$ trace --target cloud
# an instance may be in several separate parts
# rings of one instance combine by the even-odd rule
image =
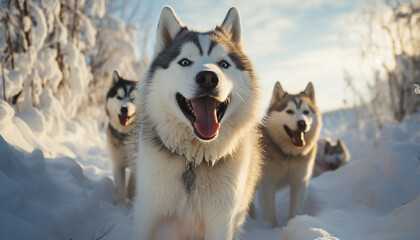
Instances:
[[[357,72],[360,67],[358,59],[358,54],[359,50],[356,48],[349,48],[345,49],[337,46],[313,50],[302,52],[285,61],[275,62],[268,66],[258,67],[259,70],[264,99],[263,100],[265,108],[271,97],[271,91],[276,81],[280,81],[286,91],[293,93],[297,93],[303,90],[308,82],[311,81],[314,83],[318,106],[321,111],[327,111],[341,107],[343,98],[346,94],[346,86],[343,80],[344,76],[343,69],[347,69],[351,74]]]
[[[338,9],[344,11],[351,9],[348,2],[332,0],[288,0],[242,1],[230,0],[226,1],[218,0],[210,2],[187,0],[187,2],[171,1],[165,3],[172,5],[184,24],[203,30],[208,30],[221,23],[230,7],[237,6],[241,14],[245,49],[256,68],[262,87],[264,99],[264,108],[267,107],[275,81],[280,81],[289,92],[299,92],[305,88],[306,84],[310,81],[314,82],[319,108],[324,111],[342,107],[342,101],[349,93],[343,80],[343,69],[347,70],[353,75],[358,75],[361,68],[358,45],[356,35],[351,35],[349,44],[342,44],[341,40],[348,37],[342,34],[354,24],[347,19],[357,19],[355,13],[336,14],[331,12],[331,9]],[[359,85],[366,84],[360,80]]]
[[[285,8],[287,7],[298,8],[302,10],[308,10],[320,7],[324,5],[339,6],[343,6],[349,4],[344,1],[330,0],[271,0],[257,1],[253,0],[243,1],[230,0],[226,1],[232,5],[238,5],[242,7],[248,7],[247,9],[251,11],[260,8],[273,8],[278,7]]]
[[[167,4],[171,5],[182,22],[187,25],[192,29],[207,31],[221,24],[231,6],[237,6],[241,14],[242,25],[244,38],[245,47],[250,55],[256,57],[260,57],[270,53],[282,51],[282,41],[284,36],[296,29],[296,24],[293,19],[282,17],[280,11],[273,6],[278,6],[276,1],[264,1],[260,3],[255,1],[223,1],[207,2],[188,0],[181,3],[177,1],[168,1]],[[293,3],[296,0],[288,0]]]
[[[269,10],[266,9],[253,16],[244,16],[243,25],[244,40],[246,48],[249,54],[253,56],[258,57],[266,55],[266,54],[278,52],[282,50],[282,42],[283,36],[292,31],[296,28],[296,24],[290,19],[284,18],[277,16],[269,16],[273,14],[271,14]]]

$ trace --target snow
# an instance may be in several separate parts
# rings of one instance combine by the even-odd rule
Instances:
[[[58,88],[59,83],[62,78],[62,74],[56,61],[57,53],[56,51],[50,48],[43,48],[42,50],[38,52],[38,58],[39,63],[37,66],[37,71],[39,75],[43,80],[43,84],[48,85],[51,90],[56,91]]]
[[[31,33],[31,37],[32,43],[31,47],[36,49],[37,50],[41,49],[44,44],[44,40],[46,39],[48,30],[47,25],[44,14],[43,13],[41,9],[35,4],[31,3],[30,6],[32,14],[32,16],[34,19],[34,23],[36,23],[32,28],[30,32]]]
[[[23,28],[24,32],[28,32],[30,30],[31,22],[30,17],[26,16],[23,18]]]
[[[21,71],[10,71],[9,73],[7,69],[5,69],[5,74],[6,96],[13,96],[19,92],[23,83],[23,75]],[[3,99],[3,90],[1,93]],[[1,78],[3,77],[2,75]]]
[[[102,18],[105,14],[106,11],[105,0],[94,0],[96,1],[92,1],[92,5],[90,10],[90,14],[88,15],[94,16],[98,16],[96,17]]]
[[[67,119],[59,103],[52,95],[51,90],[44,89],[41,98],[42,105],[39,109],[31,108],[23,113],[18,113],[6,102],[0,100],[0,150],[2,158],[0,162],[0,239],[96,239],[105,234],[102,239],[130,239],[133,217],[131,210],[114,204],[117,198],[113,188],[111,166],[105,144],[106,138],[104,130],[96,120],[87,118]],[[396,125],[385,125],[382,131],[373,132],[369,123],[362,129],[356,128],[349,112],[340,111],[324,116],[325,127],[322,135],[334,138],[342,138],[353,156],[349,163],[335,171],[325,173],[311,180],[303,213],[287,222],[288,192],[283,190],[277,194],[277,215],[284,226],[272,229],[268,223],[260,219],[247,219],[240,240],[258,239],[309,240],[361,239],[378,240],[398,239],[411,240],[420,238],[420,139],[420,114],[415,115]]]

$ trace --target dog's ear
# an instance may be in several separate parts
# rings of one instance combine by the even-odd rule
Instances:
[[[324,151],[325,152],[327,153],[329,150],[331,146],[331,145],[330,141],[327,140],[325,144]]]
[[[225,31],[231,35],[231,39],[240,46],[242,46],[242,33],[240,15],[238,9],[235,7],[231,7],[233,8],[230,8],[221,26]]]
[[[280,83],[277,81],[274,87],[271,100],[270,102],[270,106],[271,106],[276,102],[282,98],[286,93],[283,89]]]
[[[170,45],[175,37],[183,27],[175,13],[173,9],[169,6],[165,6],[161,12],[159,21],[157,29],[156,42],[154,52],[154,56],[158,55],[161,51]]]
[[[309,82],[305,90],[304,89],[304,94],[305,94],[313,101],[315,101],[315,95],[314,88],[312,82]]]
[[[337,139],[337,146],[339,146],[341,150],[344,150],[343,143],[341,140],[342,139]]]
[[[120,79],[120,77],[117,71],[115,70],[114,69],[112,80],[113,84],[117,83]]]

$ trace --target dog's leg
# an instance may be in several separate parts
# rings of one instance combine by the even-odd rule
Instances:
[[[299,214],[303,207],[304,202],[306,197],[306,193],[308,184],[308,180],[299,180],[292,182],[290,189],[290,206],[288,220],[289,220],[298,214]]]
[[[134,217],[135,216],[134,226],[135,226],[133,231],[132,240],[154,240],[159,229],[159,220],[158,210],[153,208],[148,204],[146,199],[138,199],[142,197],[140,195],[136,201]]]
[[[256,212],[255,207],[254,205],[255,201],[252,201],[249,206],[248,215],[250,218],[255,219],[256,219]]]
[[[204,240],[219,240],[224,239],[229,240],[233,239],[233,228],[231,219],[227,216],[227,212],[225,216],[214,216],[214,218],[205,222],[206,227],[205,236]]]
[[[237,214],[239,215],[236,216],[234,232],[233,233],[233,238],[234,240],[238,240],[239,238],[239,236],[242,231],[242,226],[245,221],[247,214],[247,212],[245,211],[243,212]]]
[[[129,177],[127,189],[127,196],[130,202],[132,202],[134,200],[136,187],[135,185],[136,183],[136,178],[135,171],[132,169]]]
[[[114,164],[113,169],[113,171],[114,179],[118,195],[118,203],[124,206],[128,205],[127,204],[126,197],[125,177],[125,168],[117,164]]]
[[[262,183],[260,184],[261,188],[259,192],[259,202],[261,207],[263,219],[270,221],[272,225],[272,227],[276,227],[279,225],[278,224],[275,213],[275,195],[276,189],[275,185]]]

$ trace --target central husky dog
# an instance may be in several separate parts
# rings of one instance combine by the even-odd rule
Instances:
[[[274,88],[272,97],[265,121],[265,125],[261,127],[263,138],[262,142],[265,148],[264,158],[265,164],[260,184],[259,197],[263,218],[271,222],[274,227],[278,226],[277,220],[275,214],[275,194],[277,190],[290,185],[290,205],[288,219],[292,218],[300,212],[304,202],[309,179],[310,179],[317,149],[317,141],[320,133],[321,125],[321,117],[315,104],[315,95],[312,83],[309,83],[304,91],[295,95],[289,94],[284,91],[279,82],[277,82]]]
[[[261,168],[260,150],[258,134],[260,90],[252,66],[243,50],[240,18],[237,8],[231,8],[221,26],[209,32],[198,32],[190,30],[180,22],[170,7],[164,7],[161,13],[158,26],[154,57],[145,79],[141,81],[138,106],[142,114],[139,120],[139,156],[137,160],[138,177],[133,239],[147,240],[154,239],[190,239],[225,240],[236,239],[243,223],[259,177]]]
[[[122,205],[127,205],[127,196],[130,200],[134,197],[135,183],[133,160],[131,157],[130,143],[133,137],[134,124],[133,124],[136,112],[136,106],[134,103],[134,99],[136,95],[136,82],[123,79],[119,75],[115,70],[113,76],[113,84],[107,94],[106,103],[106,112],[109,118],[109,122],[107,130],[107,145],[109,154],[111,159],[115,185],[118,195],[118,203]],[[126,185],[125,174],[126,168],[130,168],[131,172],[127,188]]]

